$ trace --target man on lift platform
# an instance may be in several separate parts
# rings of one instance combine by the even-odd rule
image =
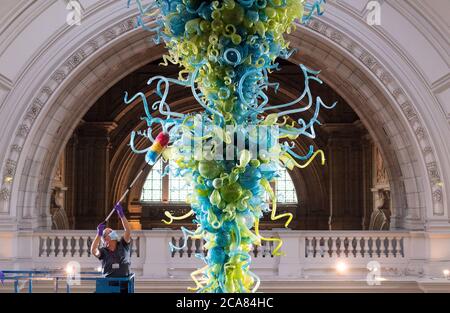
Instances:
[[[116,232],[110,228],[106,228],[106,222],[99,224],[97,228],[97,234],[91,246],[91,253],[101,261],[102,265],[102,275],[107,278],[126,278],[130,276],[130,266],[131,262],[130,257],[130,253],[131,231],[129,223],[125,216],[123,208],[119,202],[114,208],[121,220],[124,230],[124,235],[120,239]],[[128,286],[129,281],[115,281],[111,279],[103,280],[103,283],[112,286],[120,286],[120,293],[127,293],[129,289]],[[99,290],[99,281],[97,281],[97,293]],[[100,240],[104,244],[99,248]]]

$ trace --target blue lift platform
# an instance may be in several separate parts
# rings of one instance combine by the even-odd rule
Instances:
[[[33,293],[33,281],[42,280],[53,280],[54,284],[54,292],[58,293],[61,284],[65,284],[65,289],[67,293],[71,293],[72,290],[73,280],[67,278],[67,276],[63,270],[29,270],[29,271],[3,270],[2,272],[4,277],[2,277],[4,281],[12,281],[14,285],[14,292],[19,293],[21,288],[19,288],[19,282],[26,280],[28,283],[28,293]],[[78,278],[82,284],[82,281],[95,281],[96,287],[95,293],[134,293],[135,275],[134,273],[127,277],[106,277],[99,276],[99,272],[80,272]]]

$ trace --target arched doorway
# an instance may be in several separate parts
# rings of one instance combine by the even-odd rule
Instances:
[[[121,80],[102,95],[83,117],[72,136],[64,152],[66,164],[64,168],[67,191],[67,210],[71,226],[77,229],[93,229],[97,220],[102,219],[140,171],[144,163],[142,156],[134,155],[129,148],[129,132],[145,129],[144,122],[139,119],[145,114],[139,99],[128,105],[124,104],[123,97],[125,91],[131,94],[144,92],[150,102],[154,99],[154,86],[146,86],[145,82],[152,76],[161,74],[176,79],[179,69],[172,65],[165,67],[160,66],[161,59],[143,66]],[[322,230],[354,230],[369,229],[374,205],[372,188],[379,187],[374,179],[375,143],[355,112],[339,94],[328,85],[312,85],[314,94],[320,94],[325,103],[339,102],[338,106],[330,112],[324,111],[320,117],[321,126],[317,130],[317,138],[297,142],[297,153],[306,154],[311,145],[326,152],[327,164],[323,167],[314,161],[307,169],[289,171],[295,186],[295,198],[301,201],[280,203],[280,209],[295,215],[291,229]],[[152,175],[149,168],[135,185],[125,200],[133,225],[139,229],[145,229],[167,227],[161,221],[164,217],[164,211],[168,210],[178,216],[190,211],[184,201],[171,201],[171,176],[162,179],[156,175],[155,188],[147,187],[158,194],[153,201],[142,201],[141,196],[145,183],[145,175]],[[301,91],[302,86],[297,83],[304,80],[298,66],[290,62],[279,60],[282,70],[270,75],[270,81],[280,83],[278,92],[268,92],[272,105],[293,101]],[[173,111],[185,113],[198,111],[201,107],[195,102],[188,88],[172,86],[169,101]],[[286,173],[281,173],[279,183],[274,182],[274,188],[285,193],[279,195],[280,202],[286,197],[292,197],[286,189]],[[262,221],[261,228],[278,228],[283,226],[282,221],[271,223],[267,219]],[[193,226],[189,221],[171,224],[173,228]],[[135,142],[139,150],[146,146],[145,140]],[[390,186],[386,175],[383,190],[388,193]],[[380,155],[378,170],[383,171],[383,160]],[[390,203],[386,202],[384,209],[390,213]],[[303,115],[290,116],[294,121]],[[305,115],[312,115],[312,110]]]

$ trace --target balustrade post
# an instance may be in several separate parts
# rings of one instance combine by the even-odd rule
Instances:
[[[357,258],[362,258],[361,247],[361,237],[357,236],[355,238],[356,242],[355,249],[355,253],[354,257]]]
[[[83,245],[82,240],[83,242],[83,237],[81,236],[77,236],[76,244],[78,255],[78,257],[82,257],[83,255]]]
[[[330,258],[338,258],[337,247],[337,238],[339,237],[330,236],[327,241],[328,243],[330,239],[331,241],[331,245],[329,253]]]
[[[298,243],[299,247],[299,251],[298,255],[299,259],[299,264],[303,264],[306,257],[305,255],[306,247],[306,237],[305,235],[301,233],[297,233]]]
[[[50,257],[55,257],[56,253],[55,254],[56,249],[55,240],[56,240],[56,236],[49,236],[50,243],[49,254]]]
[[[301,255],[304,255],[305,246],[304,243],[304,237],[299,236],[299,232],[289,230],[281,229],[275,229],[276,232],[283,241],[283,246],[282,244],[281,250],[285,255],[281,257],[278,267],[278,272],[279,276],[284,277],[299,277],[301,274],[301,263],[300,261]]]
[[[399,240],[398,238],[394,236],[392,239],[392,253],[393,257],[397,258],[398,256],[399,258]],[[394,245],[395,243],[395,247]]]
[[[168,270],[170,253],[169,249],[170,233],[169,229],[156,229],[151,232],[147,232],[142,235],[145,237],[145,254],[141,255],[144,257],[143,272],[143,277],[157,277],[161,278],[168,277]]]
[[[301,237],[300,241],[301,240],[302,240],[304,244],[307,239],[307,245],[305,253],[305,258],[312,258],[314,253],[312,245],[313,237]],[[303,255],[301,252],[301,257]],[[302,253],[302,250],[300,250],[301,251]]]
[[[15,269],[25,269],[34,267],[33,258],[35,252],[34,246],[35,242],[33,240],[33,232],[28,230],[24,231],[20,231],[15,234],[16,238],[16,242],[15,257],[17,258],[12,265]],[[0,240],[0,250],[2,250],[4,242]],[[0,253],[0,259],[1,257],[1,251]],[[0,265],[2,265],[1,260]]]
[[[388,258],[394,255],[393,250],[392,251],[393,246],[391,241],[394,240],[391,237],[387,236],[386,239],[387,239],[386,254],[385,254],[387,258]]]
[[[49,256],[48,251],[48,236],[44,235],[43,237],[42,250],[42,254],[44,257],[48,257]]]

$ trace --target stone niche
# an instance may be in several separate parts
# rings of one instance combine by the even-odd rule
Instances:
[[[50,211],[52,222],[52,229],[58,230],[71,228],[69,222],[67,213],[65,209],[65,195],[67,188],[65,185],[65,177],[64,173],[65,165],[65,159],[64,154],[60,157],[54,177],[52,181]]]
[[[371,215],[369,229],[372,230],[389,230],[390,226],[391,208],[391,198],[389,181],[388,176],[381,153],[376,145],[374,148],[374,184],[372,189],[373,197],[373,211]]]

